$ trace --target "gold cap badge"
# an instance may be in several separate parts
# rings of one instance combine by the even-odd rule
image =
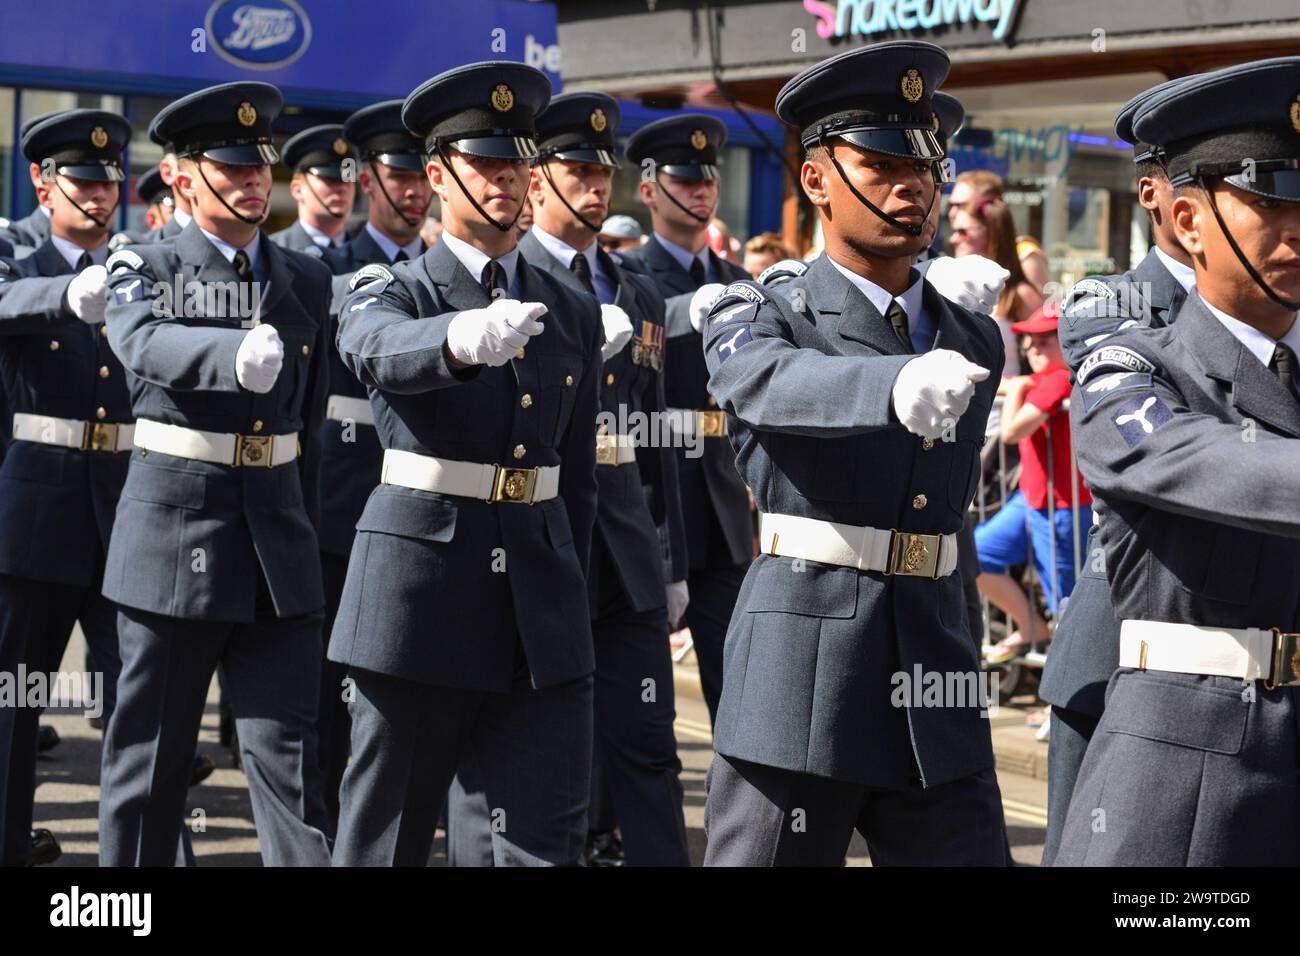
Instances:
[[[693,148],[697,150],[702,150],[706,148],[708,141],[705,133],[698,129],[692,132],[690,139],[690,143]]]
[[[333,141],[332,148],[335,154],[342,156],[347,153],[347,145],[343,138],[337,138]]]
[[[597,108],[592,111],[590,118],[590,124],[592,129],[596,132],[603,132],[607,126],[607,120],[602,108]]]
[[[1291,124],[1296,132],[1300,132],[1300,93],[1296,97],[1290,105],[1289,112]]]
[[[934,132],[937,134],[940,132],[941,126],[940,118],[936,112],[932,118]]]
[[[90,140],[93,146],[98,149],[104,148],[108,142],[108,136],[104,128],[100,126],[95,126],[90,134]]]
[[[239,104],[236,115],[238,121],[241,125],[246,127],[251,126],[256,122],[257,116],[257,112],[253,105],[248,101],[244,101]]]
[[[905,69],[900,81],[900,87],[903,98],[910,103],[917,103],[924,94],[924,80],[916,67]]]
[[[499,84],[494,89],[491,96],[491,102],[493,107],[500,112],[507,112],[514,106],[514,95],[507,84]]]

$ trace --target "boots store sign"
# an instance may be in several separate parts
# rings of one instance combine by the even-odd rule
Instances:
[[[255,3],[236,0],[218,0],[208,10],[205,23],[207,34],[215,50],[225,59],[244,68],[262,70],[278,69],[296,60],[307,50],[312,38],[311,22],[304,10],[293,0],[259,0]]]
[[[1025,0],[840,0],[836,3],[826,3],[819,0],[803,0],[804,9],[817,18],[817,34],[824,39],[854,35],[869,36],[880,34],[920,32],[969,25],[990,27],[992,40],[1009,43],[1017,9]]]

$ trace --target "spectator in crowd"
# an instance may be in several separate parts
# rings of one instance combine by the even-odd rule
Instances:
[[[977,580],[982,593],[1013,620],[1016,629],[988,653],[990,663],[1001,663],[1022,655],[1034,644],[1043,645],[1048,639],[1047,624],[1033,600],[1009,574],[1009,567],[1033,560],[1050,612],[1055,616],[1073,587],[1075,576],[1075,521],[1071,509],[1072,450],[1068,412],[1061,405],[1071,392],[1070,372],[1061,351],[1057,333],[1059,306],[1047,303],[1012,329],[1022,337],[1031,374],[1004,378],[997,393],[1005,397],[1000,434],[1006,444],[1019,444],[1021,467],[1018,489],[997,514],[976,528],[975,537],[981,572]],[[1080,534],[1092,526],[1091,497],[1080,476],[1076,482]]]
[[[1036,238],[1026,235],[1016,236],[1016,255],[1019,260],[1026,279],[1039,293],[1044,292],[1050,279],[1048,259],[1041,245]]]
[[[739,242],[731,233],[726,223],[719,218],[714,218],[709,225],[707,232],[707,243],[716,255],[729,262],[738,264],[741,252],[741,246]]]
[[[643,231],[636,219],[627,215],[612,215],[605,220],[598,235],[598,241],[602,249],[608,253],[618,252],[639,246],[643,241]]]
[[[1005,186],[1000,176],[988,170],[973,170],[959,174],[949,195],[947,215],[950,223],[975,200],[988,198],[1003,199]],[[1050,279],[1048,260],[1038,240],[1030,235],[1016,236],[1016,255],[1020,262],[1024,275],[1033,287],[1042,292]]]
[[[768,267],[783,260],[796,258],[794,254],[775,233],[765,232],[753,237],[744,244],[743,251],[743,268],[756,278]]]

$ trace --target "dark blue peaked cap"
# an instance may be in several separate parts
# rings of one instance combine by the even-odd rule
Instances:
[[[933,100],[934,93],[948,75],[950,60],[943,48],[924,41],[903,40],[884,42],[846,51],[810,67],[791,79],[777,95],[776,112],[785,123],[798,128],[803,145],[810,148],[824,138],[839,137],[858,147],[888,155],[933,160],[942,158]]]
[[[400,115],[409,131],[423,140],[426,152],[433,153],[445,145],[471,156],[505,159],[532,159],[537,155],[534,141],[536,117],[546,109],[551,97],[551,84],[545,74],[531,66],[513,61],[486,61],[452,69],[428,80],[406,98]]]
[[[630,162],[639,165],[647,158],[653,159],[657,170],[685,179],[700,180],[718,180],[719,152],[726,142],[727,132],[725,124],[720,120],[709,115],[689,113],[671,116],[652,122],[634,132],[626,144],[626,154]]]
[[[941,91],[937,91],[933,94],[932,103],[934,113],[938,120],[937,136],[946,153],[948,142],[961,128],[965,120],[965,109],[959,100],[951,94]]]
[[[155,166],[143,175],[137,182],[136,192],[141,201],[147,204],[155,203],[164,194],[170,195],[170,187],[163,181],[159,168]]]
[[[174,150],[178,155],[203,156],[214,161],[234,165],[264,165],[278,162],[278,154],[272,145],[272,124],[283,106],[283,97],[276,87],[265,82],[241,81],[208,87],[174,101],[163,108],[151,123],[149,134],[154,141]]]
[[[1138,140],[1133,128],[1134,118],[1140,108],[1155,101],[1189,78],[1176,78],[1147,89],[1139,93],[1127,102],[1116,115],[1114,129],[1116,137],[1132,146],[1135,152],[1134,161],[1140,163],[1153,160],[1163,162],[1163,153],[1149,144]]]
[[[343,123],[344,138],[359,150],[361,158],[366,162],[377,161],[393,168],[420,171],[424,169],[424,149],[422,140],[412,134],[402,121],[403,100],[394,99],[373,104],[355,112]]]
[[[338,180],[343,179],[341,163],[347,158],[356,158],[356,152],[345,139],[342,125],[329,124],[312,127],[300,132],[286,141],[280,153],[283,163],[295,172],[310,172],[321,177]]]
[[[616,100],[606,94],[595,92],[576,92],[555,97],[536,120],[536,137],[539,159],[554,157],[562,160],[577,161],[617,167],[615,134],[621,119],[621,110]]]
[[[122,182],[125,177],[121,164],[121,154],[131,135],[131,128],[127,120],[118,114],[97,109],[74,109],[46,115],[26,126],[21,138],[21,152],[30,162],[39,164],[52,159],[59,173],[74,178],[97,181]]]
[[[1235,187],[1257,195],[1300,203],[1300,57],[1283,57],[1244,64],[1187,78],[1138,108],[1132,123],[1137,140],[1161,148],[1172,186],[1179,186],[1220,177]]]

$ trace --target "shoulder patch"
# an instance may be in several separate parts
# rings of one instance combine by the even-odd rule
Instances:
[[[130,234],[126,232],[118,232],[109,239],[108,243],[108,247],[111,252],[115,252],[125,247],[136,243],[136,239]]]
[[[809,263],[796,259],[786,259],[773,264],[762,271],[756,281],[765,286],[774,286],[803,275],[808,271]]]
[[[1155,371],[1155,365],[1139,353],[1124,346],[1112,345],[1101,347],[1090,355],[1081,365],[1077,374],[1077,380],[1080,385],[1087,384],[1092,376],[1102,369],[1128,372],[1151,373]]]
[[[1146,392],[1135,397],[1113,410],[1113,421],[1121,436],[1130,448],[1134,448],[1149,436],[1173,418],[1173,413],[1154,392]]]
[[[144,265],[144,260],[136,253],[128,249],[121,249],[114,252],[106,261],[106,270],[111,276],[123,272],[140,270]]]
[[[1112,286],[1101,279],[1095,278],[1086,278],[1077,282],[1072,286],[1067,294],[1067,301],[1090,296],[1097,296],[1105,298],[1114,298],[1116,294]]]
[[[394,276],[389,268],[381,264],[370,264],[363,267],[354,274],[348,284],[349,291],[354,291],[364,288],[369,288],[375,292],[379,292],[394,280]]]
[[[739,301],[743,301],[756,305],[766,304],[770,300],[766,293],[751,281],[738,281],[728,285],[714,302],[713,309]]]
[[[747,302],[728,304],[722,311],[710,315],[708,320],[710,324],[721,324],[736,320],[747,322],[753,322],[757,316],[759,306],[755,303]]]
[[[1082,393],[1085,411],[1090,411],[1112,392],[1141,388],[1151,389],[1153,382],[1152,373],[1132,372],[1111,372],[1106,374],[1094,377],[1093,381],[1082,387]]]
[[[720,364],[725,362],[735,354],[738,349],[752,340],[749,324],[738,324],[736,328],[722,337],[716,347],[716,353]]]

